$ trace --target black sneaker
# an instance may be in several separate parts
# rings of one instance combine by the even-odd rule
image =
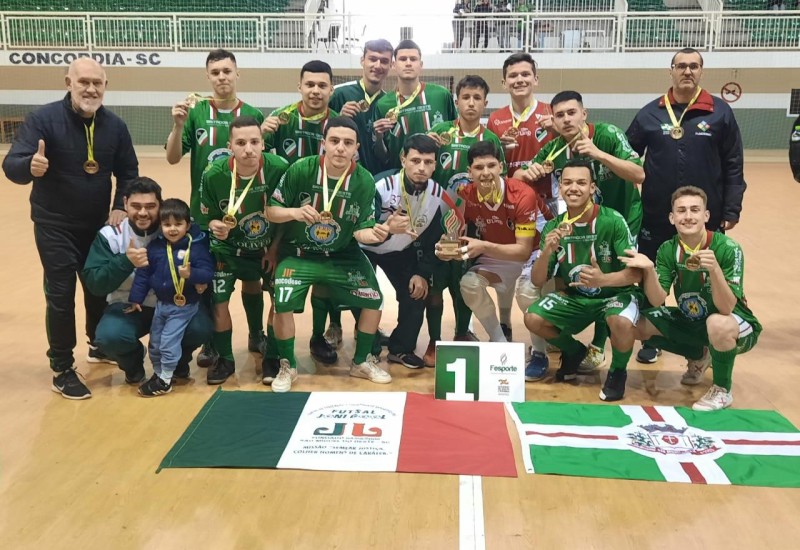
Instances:
[[[606,380],[600,393],[599,394],[600,399],[604,401],[617,401],[623,399],[625,390],[625,386],[627,378],[627,371],[618,369],[619,370],[609,370]]]
[[[556,372],[555,377],[557,381],[562,382],[576,380],[579,366],[585,357],[587,352],[585,347],[582,346],[582,351],[575,355],[569,356],[562,352],[560,368]]]
[[[408,368],[413,369],[417,369],[424,368],[424,360],[412,352],[407,353],[389,353],[387,358],[390,363],[395,363],[402,364]]]
[[[335,364],[338,360],[338,355],[335,349],[325,340],[324,336],[312,337],[309,344],[309,346],[311,355],[316,361],[325,364]]]
[[[271,385],[277,375],[280,368],[280,362],[278,358],[270,358],[264,357],[262,361],[262,383],[265,385]]]
[[[235,371],[235,362],[225,358],[219,357],[214,365],[207,370],[207,384],[212,385],[216,385],[224,383]]]
[[[90,343],[86,361],[89,363],[104,363],[108,364],[117,365],[117,362],[105,354],[99,347],[95,346]]]
[[[501,322],[501,328],[503,333],[505,337],[508,342],[512,342],[512,329],[509,325],[503,324]]]
[[[125,372],[125,383],[132,385],[138,385],[144,380],[145,376],[145,372],[144,367],[140,365],[132,372]]]
[[[645,364],[651,364],[657,362],[658,358],[662,353],[660,349],[643,345],[641,349],[637,352],[636,358],[637,362]]]
[[[250,334],[248,338],[248,351],[255,353],[261,353],[263,354],[266,338],[263,332],[258,332],[260,333]]]
[[[208,368],[212,366],[216,362],[219,357],[217,353],[209,343],[203,345],[200,352],[197,357],[197,363],[198,367],[204,368]]]
[[[52,387],[53,391],[59,393],[65,398],[75,400],[79,400],[91,398],[92,394],[86,385],[80,379],[76,370],[73,367],[56,374],[53,378]]]
[[[182,362],[177,365],[173,374],[173,379],[178,379],[185,380],[190,378],[190,364],[187,362]]]
[[[138,392],[141,397],[155,397],[168,394],[172,391],[172,385],[170,382],[169,384],[160,379],[155,373],[150,379],[139,387]]]

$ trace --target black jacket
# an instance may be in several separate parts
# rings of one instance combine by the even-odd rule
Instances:
[[[651,229],[670,228],[668,215],[671,210],[671,195],[678,187],[689,185],[700,187],[707,193],[710,218],[708,225],[709,229],[718,229],[723,221],[739,221],[746,184],[743,178],[743,145],[738,125],[731,109],[724,101],[703,91],[682,121],[684,136],[679,140],[672,139],[668,132],[672,124],[661,97],[648,104],[639,111],[627,131],[630,144],[640,155],[644,155],[645,180],[642,186],[643,226]],[[686,105],[675,105],[670,91],[670,97],[676,118],[680,117]]]
[[[96,113],[94,136],[94,156],[99,165],[99,172],[93,175],[87,174],[83,168],[87,153],[85,122],[72,108],[69,93],[63,100],[47,104],[28,115],[3,163],[3,169],[8,179],[18,184],[26,184],[33,180],[33,186],[30,197],[32,220],[38,224],[77,230],[97,231],[107,220],[111,201],[112,173],[117,182],[113,205],[115,209],[123,209],[123,193],[129,182],[138,176],[138,162],[127,127],[122,119],[102,106]],[[49,168],[41,178],[32,178],[29,165],[41,138],[45,143],[45,155],[49,162]]]
[[[798,117],[794,123],[790,136],[789,153],[790,164],[793,174],[795,180],[800,183],[800,117]]]

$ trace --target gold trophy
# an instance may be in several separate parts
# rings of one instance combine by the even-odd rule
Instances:
[[[440,258],[452,260],[462,260],[461,245],[462,247],[461,235],[463,230],[461,221],[454,210],[448,210],[443,217],[443,221],[446,232],[439,241],[440,249],[438,254]]]

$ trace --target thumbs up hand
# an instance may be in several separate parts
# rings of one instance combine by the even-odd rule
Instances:
[[[601,288],[604,286],[604,274],[598,264],[596,259],[592,256],[591,261],[591,266],[584,266],[582,267],[578,277],[578,281],[570,283],[571,287]]]
[[[129,245],[126,251],[126,255],[131,263],[137,268],[145,267],[149,265],[146,248],[140,248],[136,247],[135,239],[132,237],[130,240]]]
[[[191,275],[191,269],[190,264],[183,264],[178,267],[178,273],[181,278],[185,279],[189,279]]]
[[[45,155],[45,143],[43,139],[38,140],[38,149],[31,159],[30,170],[33,177],[42,177],[47,171],[49,167],[49,162]]]

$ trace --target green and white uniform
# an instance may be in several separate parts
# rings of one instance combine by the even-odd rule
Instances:
[[[285,111],[291,119],[285,124],[281,124],[275,133],[268,133],[264,135],[265,146],[266,150],[274,149],[275,153],[292,164],[302,158],[322,154],[323,135],[327,122],[330,118],[338,116],[338,112],[328,109],[324,117],[314,120],[310,120],[302,115],[302,102],[298,102],[273,111],[269,116],[276,116]]]
[[[357,160],[374,176],[383,170],[381,163],[375,157],[374,151],[375,135],[373,129],[373,122],[377,120],[376,111],[378,100],[385,95],[384,91],[380,90],[370,104],[369,109],[365,112],[358,112],[353,118],[358,128],[359,149]],[[359,80],[355,80],[337,85],[329,103],[330,108],[340,112],[345,103],[352,101],[359,102],[363,100],[369,101],[369,97]]]
[[[337,193],[333,195],[339,178],[328,178],[327,182],[322,182],[324,157],[314,156],[302,159],[291,166],[279,183],[268,202],[270,206],[297,208],[309,204],[320,212],[324,211],[322,185],[327,184],[329,197],[333,197],[330,209],[333,219],[308,225],[304,222],[290,221],[283,224],[284,230],[280,246],[280,261],[276,270],[275,289],[275,310],[279,313],[303,311],[308,288],[313,284],[323,284],[329,289],[331,299],[338,305],[379,310],[382,305],[382,297],[374,270],[353,236],[356,231],[373,227],[375,223],[375,182],[371,174],[361,165],[353,163]]]
[[[182,155],[191,152],[190,162],[191,166],[190,173],[191,183],[190,208],[192,219],[200,220],[200,184],[203,173],[209,164],[218,159],[230,156],[232,152],[228,149],[229,133],[229,126],[232,121],[239,116],[252,116],[261,124],[264,120],[264,115],[260,110],[240,101],[232,110],[220,110],[215,107],[212,101],[203,101],[197,103],[194,108],[190,109],[182,134]],[[205,225],[200,225],[203,230],[207,229]]]
[[[211,251],[217,261],[213,280],[214,302],[220,303],[229,301],[237,279],[244,281],[257,281],[267,276],[262,267],[262,259],[272,240],[273,228],[266,218],[265,209],[270,196],[289,166],[287,162],[279,156],[263,152],[261,165],[243,201],[235,214],[237,225],[230,229],[227,239],[220,240],[211,235]],[[206,227],[211,220],[222,220],[228,209],[232,179],[233,157],[213,162],[203,174],[200,209],[201,222]],[[235,201],[241,197],[251,177],[238,177],[236,182]]]

